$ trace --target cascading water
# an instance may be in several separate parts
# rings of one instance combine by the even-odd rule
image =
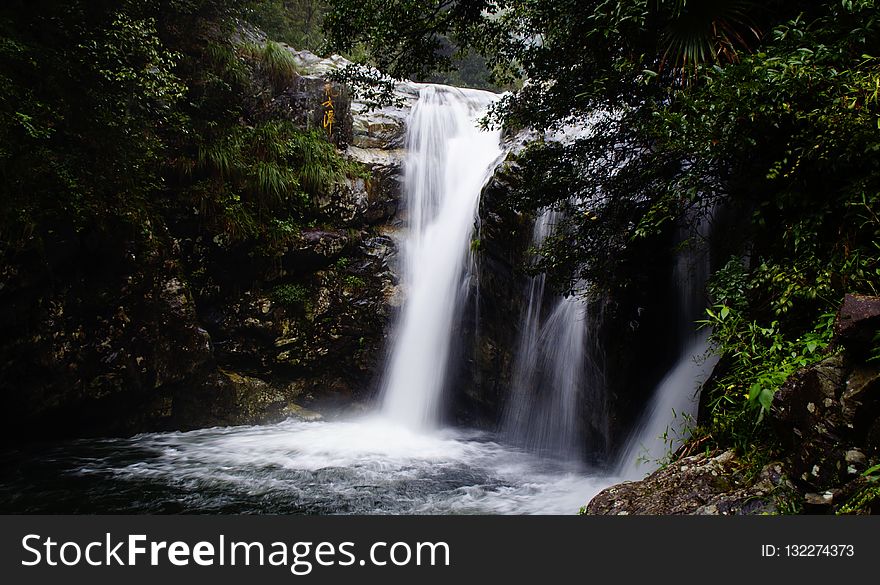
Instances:
[[[639,479],[658,468],[661,461],[688,439],[690,427],[694,424],[698,410],[700,390],[720,357],[710,352],[709,338],[712,331],[707,329],[697,330],[694,323],[705,308],[704,289],[710,273],[710,258],[707,245],[710,220],[706,219],[700,225],[697,238],[692,239],[692,245],[677,256],[674,275],[678,300],[679,329],[681,333],[680,352],[675,364],[658,385],[651,400],[621,453],[617,465],[617,475],[627,479]]]
[[[438,421],[441,395],[446,378],[451,340],[461,302],[461,285],[480,192],[501,153],[500,132],[479,131],[476,122],[495,97],[492,93],[430,85],[423,88],[410,117],[406,139],[408,154],[404,174],[409,226],[404,245],[404,276],[406,299],[394,339],[391,355],[382,385],[382,412],[394,420],[415,428],[431,427]]]
[[[589,398],[597,398],[588,406],[604,412],[598,390],[600,375],[592,358],[591,337],[586,304],[576,296],[564,297],[545,291],[545,274],[538,274],[529,279],[526,304],[522,319],[515,365],[512,377],[512,394],[504,414],[503,429],[508,440],[532,450],[564,458],[577,458],[582,452],[584,439],[583,402]],[[552,232],[560,217],[558,212],[546,209],[537,219],[533,229],[532,244],[539,247]],[[599,411],[599,418],[605,419]]]
[[[517,374],[527,392],[508,419],[523,424],[518,442],[537,454],[506,445],[493,433],[438,428],[442,395],[467,278],[468,254],[480,191],[501,154],[499,132],[480,132],[475,123],[495,97],[487,92],[423,85],[408,124],[405,182],[409,228],[403,246],[402,277],[406,300],[392,340],[379,413],[346,420],[303,422],[291,419],[277,424],[204,429],[189,432],[149,433],[130,438],[77,441],[0,455],[0,466],[15,470],[15,479],[0,484],[0,511],[59,512],[358,513],[573,513],[613,479],[574,471],[569,463],[543,454],[569,455],[583,439],[584,426],[596,426],[583,414],[584,389],[589,389],[591,338],[583,304],[545,293],[543,276],[531,281]],[[556,219],[548,214],[536,228],[536,240],[543,241]]]

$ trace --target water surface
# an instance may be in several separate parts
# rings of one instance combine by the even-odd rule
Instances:
[[[335,514],[573,514],[602,488],[614,482],[580,466],[538,456],[496,442],[491,434],[448,429],[435,432],[415,432],[377,417],[344,422],[283,422],[275,425],[214,428],[185,432],[145,434],[126,439],[79,440],[47,445],[34,445],[0,455],[4,478],[0,487],[0,513],[270,513]]]

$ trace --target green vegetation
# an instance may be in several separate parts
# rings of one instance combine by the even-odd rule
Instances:
[[[748,454],[765,441],[763,419],[782,380],[797,368],[822,358],[831,336],[831,318],[846,292],[876,294],[880,285],[880,88],[880,15],[873,0],[742,2],[619,0],[488,0],[480,2],[372,2],[337,0],[327,18],[330,39],[342,48],[361,42],[379,56],[382,69],[398,77],[450,68],[453,57],[438,52],[438,38],[449,37],[463,50],[477,50],[488,60],[497,84],[527,77],[525,88],[502,98],[487,123],[515,128],[558,129],[569,123],[589,123],[592,131],[564,145],[552,142],[534,144],[517,159],[521,187],[508,203],[517,210],[531,212],[549,205],[567,211],[567,225],[542,248],[538,270],[547,270],[558,289],[569,290],[579,279],[591,282],[595,291],[618,296],[638,288],[644,272],[674,254],[671,234],[685,228],[697,239],[697,227],[718,211],[726,218],[727,230],[716,245],[720,258],[733,258],[718,269],[708,288],[712,306],[705,319],[722,359],[722,374],[708,388],[712,411],[708,427],[700,430],[700,439]]]
[[[359,276],[351,275],[346,275],[343,279],[344,286],[352,291],[356,291],[363,288],[365,285],[365,280]]]
[[[875,465],[862,473],[865,483],[840,509],[837,514],[842,514],[865,513],[867,508],[874,502],[880,498],[880,465]]]
[[[274,89],[279,92],[292,83],[298,73],[296,62],[291,52],[287,50],[277,42],[269,40],[264,43],[244,43],[240,49],[242,53],[258,64],[258,70],[271,80]]]
[[[298,75],[292,54],[276,42],[242,40],[238,24],[263,2],[230,3],[219,0],[97,3],[42,0],[27,3],[14,0],[0,7],[0,169],[2,176],[0,222],[3,252],[41,247],[45,237],[122,228],[150,240],[167,226],[194,214],[210,239],[232,241],[271,239],[285,236],[283,227],[300,223],[309,212],[312,197],[328,191],[345,176],[361,170],[340,157],[321,132],[301,130],[271,113],[272,101]]]
[[[297,284],[285,284],[274,287],[270,294],[270,298],[276,303],[287,306],[305,306],[308,302],[310,298],[309,290],[305,286]]]
[[[254,3],[248,16],[251,21],[265,32],[270,38],[287,43],[296,48],[318,51],[321,47],[324,41],[322,26],[329,2],[325,0],[266,0]]]

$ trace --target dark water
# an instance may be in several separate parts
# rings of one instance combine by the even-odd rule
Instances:
[[[430,434],[412,432],[381,419],[365,419],[357,421],[308,423],[289,421],[275,425],[207,429],[185,433],[146,434],[127,439],[83,440],[47,445],[37,445],[0,453],[0,513],[255,513],[330,514],[573,514],[612,479],[591,474],[583,468],[526,453],[496,442],[490,434],[446,430]]]

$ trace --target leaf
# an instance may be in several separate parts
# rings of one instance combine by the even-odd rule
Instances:
[[[762,389],[761,385],[758,383],[756,383],[751,385],[748,396],[750,401],[756,400]]]
[[[722,320],[726,318],[729,315],[730,311],[729,307],[725,306],[721,309],[720,314],[720,316]]]
[[[773,391],[766,389],[762,389],[758,396],[758,400],[762,407],[765,411],[769,411],[771,407],[773,399],[774,393]]]
[[[867,469],[861,474],[863,477],[867,477],[871,476],[875,473],[876,473],[880,472],[880,464],[871,467]]]

